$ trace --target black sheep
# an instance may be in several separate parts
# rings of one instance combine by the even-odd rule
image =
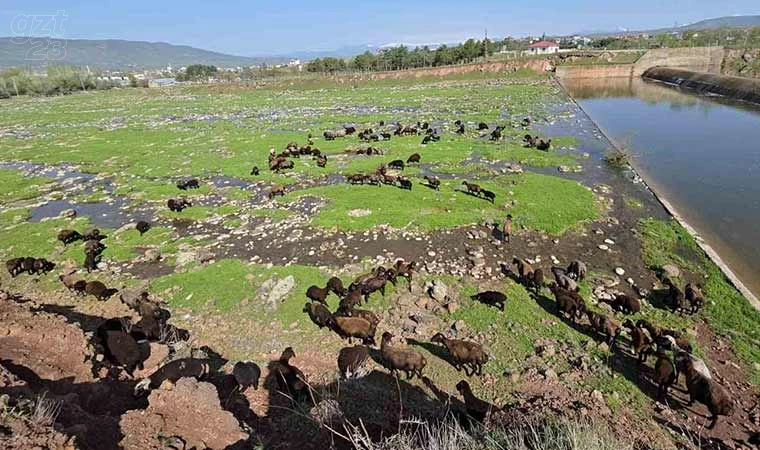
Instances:
[[[332,328],[333,324],[333,316],[324,304],[313,302],[307,302],[304,307],[303,312],[308,313],[310,318],[320,329],[326,327]]]
[[[458,134],[462,135],[465,134],[465,126],[463,123],[459,123],[461,124],[458,124],[455,133]]]
[[[254,176],[258,176],[260,173],[260,171],[258,167],[257,166],[253,166],[252,171],[251,169],[250,175]]]
[[[78,232],[74,230],[63,230],[58,233],[57,239],[66,245],[79,240],[83,240],[83,236]]]
[[[42,274],[46,274],[54,269],[55,263],[49,261],[44,258],[37,258],[34,262],[34,269],[35,273]]]
[[[406,164],[417,163],[419,163],[421,159],[421,155],[418,153],[414,153],[407,159]]]
[[[478,398],[474,395],[468,382],[463,380],[456,384],[457,391],[463,396],[467,415],[479,422],[482,422],[493,413],[499,411],[499,408],[492,404]]]
[[[234,365],[232,373],[241,391],[243,391],[252,386],[257,390],[261,371],[258,365],[251,361],[239,361]]]
[[[341,377],[348,378],[353,378],[362,375],[362,370],[364,366],[369,359],[369,350],[366,346],[359,345],[351,347],[345,347],[340,350],[337,361],[339,370]]]
[[[503,127],[502,126],[498,126],[491,132],[489,140],[493,141],[501,140]]]
[[[440,183],[441,185],[440,179],[436,176],[427,176],[428,175],[424,176],[424,178],[427,182],[428,186],[436,190],[440,190]]]
[[[107,247],[101,242],[97,240],[89,240],[85,242],[84,248],[85,254],[92,254],[95,256],[99,256]]]
[[[412,181],[407,178],[405,178],[399,177],[398,181],[400,186],[400,188],[410,190],[411,192],[412,188]]]
[[[22,259],[21,267],[23,272],[26,272],[31,275],[35,274],[36,269],[35,268],[35,264],[36,258],[30,257],[26,257]]]
[[[167,202],[167,206],[171,211],[176,212],[180,212],[184,209],[193,205],[185,199],[179,198],[181,199],[169,199]]]
[[[641,308],[641,301],[625,294],[619,294],[612,300],[608,302],[614,310],[622,312],[626,314],[634,314],[639,312]]]
[[[117,289],[107,288],[106,285],[99,281],[92,281],[88,282],[85,288],[85,293],[93,296],[102,301],[109,298],[118,291]]]
[[[136,368],[143,370],[141,353],[138,345],[134,338],[122,330],[103,330],[101,336],[105,351],[105,355],[114,365],[121,366],[125,369],[127,373],[131,376]]]
[[[93,253],[86,253],[85,259],[84,262],[84,267],[87,271],[88,273],[92,271],[96,271],[97,269],[97,256]]]
[[[99,229],[95,228],[90,230],[89,230],[85,233],[84,238],[85,241],[94,240],[100,241],[105,239],[108,237],[105,235],[101,234]]]
[[[183,358],[172,361],[164,365],[151,375],[137,384],[134,391],[136,396],[159,387],[163,382],[167,381],[175,383],[182,378],[191,377],[200,380],[204,379],[209,373],[211,368],[210,360],[206,359]]]
[[[306,382],[306,378],[302,371],[296,367],[290,364],[290,361],[295,355],[292,347],[287,347],[281,355],[278,361],[273,362],[270,366],[270,374],[276,381],[279,390],[288,393],[297,401],[305,397],[308,393],[308,386]]]
[[[481,121],[478,125],[478,130],[480,131],[484,130],[488,130],[489,128],[489,127],[486,123],[482,122]]]
[[[392,160],[388,165],[389,168],[394,169],[400,170],[404,170],[405,165],[403,161],[401,160]]]
[[[150,230],[151,226],[149,222],[145,221],[138,221],[136,225],[135,229],[139,232],[141,236],[145,233]]]
[[[677,373],[676,368],[671,358],[663,351],[658,351],[657,360],[654,369],[653,380],[658,386],[658,398],[663,401],[665,401],[667,397],[667,393],[670,386],[677,381]]]
[[[676,366],[679,373],[684,373],[686,378],[686,383],[690,398],[689,407],[696,401],[706,405],[711,415],[711,424],[706,428],[710,429],[714,428],[720,415],[729,416],[733,413],[734,407],[734,403],[728,392],[712,378],[705,377],[695,365],[693,360],[690,355],[684,352],[679,352],[676,357]]]
[[[473,295],[471,298],[480,302],[487,305],[496,307],[504,312],[507,299],[506,295],[500,292],[494,291],[486,291]]]
[[[6,261],[6,267],[10,275],[14,278],[23,271],[22,269],[24,258],[14,258]]]
[[[482,189],[481,192],[486,200],[488,200],[492,203],[496,202],[495,201],[495,196],[496,196],[494,192],[488,190]]]

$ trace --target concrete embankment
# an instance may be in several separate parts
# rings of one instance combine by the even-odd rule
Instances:
[[[695,91],[701,94],[707,94],[718,95],[760,105],[760,80],[693,71],[668,67],[654,67],[645,71],[642,76],[644,78]]]

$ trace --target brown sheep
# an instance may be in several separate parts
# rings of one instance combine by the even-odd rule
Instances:
[[[612,306],[613,310],[619,311],[628,314],[634,314],[639,312],[641,308],[641,304],[640,300],[624,294],[617,294],[614,299],[607,302]]]
[[[308,387],[305,376],[301,370],[291,364],[289,360],[296,356],[291,346],[287,347],[280,356],[279,360],[270,365],[270,374],[276,380],[279,390],[290,394],[296,401],[308,395]]]
[[[663,351],[658,351],[657,358],[654,369],[653,380],[658,386],[658,398],[666,402],[668,389],[677,379],[678,374],[677,373],[676,368],[671,358]]]
[[[332,328],[334,320],[332,315],[328,309],[322,303],[307,302],[304,307],[303,312],[308,313],[310,318],[320,329],[325,327]]]
[[[562,268],[556,267],[552,267],[551,271],[554,276],[556,282],[559,286],[568,291],[572,291],[577,292],[579,288],[576,282],[569,276],[565,272]]]
[[[271,187],[271,188],[267,196],[270,200],[279,195],[280,196],[284,196],[285,194],[285,187],[281,185],[277,184],[276,184]]]
[[[705,303],[705,299],[699,286],[691,283],[686,285],[684,293],[685,294],[685,298],[689,303],[691,308],[690,312],[693,314],[697,313],[703,307]]]
[[[339,307],[334,316],[350,317],[354,317],[361,318],[368,321],[372,326],[376,328],[380,321],[380,318],[374,313],[372,311],[353,308],[349,308]]]
[[[106,300],[118,291],[117,289],[107,288],[106,285],[99,281],[91,281],[86,284],[85,291],[86,294],[92,295],[101,301]]]
[[[23,271],[22,266],[25,258],[14,258],[6,261],[6,267],[10,275],[14,278]]]
[[[658,350],[664,343],[667,348],[669,341],[664,339],[667,336],[672,337],[674,342],[678,348],[687,352],[691,353],[693,349],[691,344],[687,337],[675,330],[665,329],[659,327],[644,319],[637,320],[636,326],[640,328],[646,329],[649,333],[652,340],[658,347]]]
[[[418,352],[410,349],[391,346],[391,340],[393,337],[392,333],[386,332],[382,334],[381,347],[381,355],[383,360],[388,366],[393,376],[396,376],[397,371],[402,371],[406,373],[407,379],[411,379],[415,375],[422,379],[423,371],[427,362],[424,356]]]
[[[463,369],[466,376],[478,375],[482,375],[482,365],[488,362],[488,356],[481,345],[476,343],[462,340],[452,339],[448,339],[441,333],[437,333],[431,338],[431,342],[443,344],[447,348],[453,359],[455,368],[459,371]],[[466,366],[470,366],[471,371],[469,374]]]
[[[340,278],[336,277],[331,277],[326,284],[325,289],[332,292],[340,297],[344,296],[346,294],[346,290]]]
[[[414,153],[407,159],[406,164],[419,163],[420,163],[421,157],[422,156],[418,153]]]
[[[101,234],[99,229],[95,228],[92,229],[87,231],[84,236],[84,240],[96,240],[98,241],[106,239],[108,237],[105,235]]]
[[[466,182],[468,181],[463,181],[461,184],[465,186],[468,193],[479,196],[482,189],[479,185],[470,183]]]
[[[408,262],[408,263],[401,259],[396,261],[394,266],[395,270],[397,276],[402,276],[406,278],[410,284],[412,280],[412,275],[416,268],[416,262],[414,261]]]
[[[185,199],[179,198],[181,199],[176,199],[172,198],[167,201],[167,206],[171,212],[180,212],[184,209],[193,205]]]
[[[312,285],[306,290],[306,295],[310,300],[321,303],[326,305],[326,299],[329,294],[329,290],[326,288],[320,288],[316,285]]]
[[[157,388],[165,382],[175,383],[182,378],[193,378],[201,380],[208,376],[211,370],[211,361],[207,359],[181,358],[165,364],[148,377],[139,382],[134,389],[135,396],[138,396],[153,389]]]
[[[521,281],[526,284],[533,276],[534,268],[524,260],[516,257],[514,257],[511,264],[517,265],[517,272]]]
[[[618,322],[611,317],[593,312],[589,310],[586,313],[592,329],[605,337],[605,342],[609,345],[610,350],[614,350],[618,336],[622,330],[622,328]]]
[[[97,240],[89,240],[85,242],[84,249],[85,254],[92,254],[98,257],[107,247],[101,242]]]
[[[535,294],[538,294],[544,285],[544,274],[542,268],[538,268],[533,271],[532,276],[528,277],[527,282],[528,282],[528,286],[533,288]]]
[[[471,298],[484,304],[494,306],[504,312],[507,299],[506,295],[500,292],[494,291],[486,291],[473,295]]]
[[[352,309],[362,303],[363,298],[362,294],[360,290],[349,290],[347,294],[342,298],[338,306],[343,309]]]
[[[363,375],[364,369],[363,371],[364,366],[369,359],[369,349],[365,346],[356,345],[356,346],[342,348],[339,353],[337,362],[341,377],[348,379],[349,378],[355,378]]]
[[[83,240],[83,236],[78,232],[74,230],[63,230],[58,233],[57,238],[58,240],[66,245],[79,240]]]
[[[88,273],[92,271],[96,271],[97,270],[97,266],[98,258],[94,253],[86,253],[84,263],[84,267],[87,271]]]
[[[334,318],[333,329],[341,338],[346,339],[351,343],[352,339],[356,338],[361,340],[364,345],[375,345],[375,339],[374,339],[376,328],[368,321],[362,318],[356,317],[346,317],[338,316]]]
[[[627,330],[631,338],[632,349],[634,354],[638,357],[638,363],[640,364],[646,362],[647,356],[651,353],[653,341],[643,328],[637,327],[629,318],[623,322],[622,327]]]
[[[59,275],[59,279],[68,290],[73,292],[76,284],[80,279],[72,273],[70,274],[63,274]]]
[[[685,306],[685,295],[683,291],[675,285],[675,283],[671,279],[667,278],[664,280],[664,284],[668,287],[668,293],[666,299],[666,303],[671,309],[674,313],[676,312],[683,311]]]
[[[587,272],[587,267],[585,263],[579,260],[571,261],[566,270],[566,275],[578,281],[582,281],[585,277]]]
[[[679,372],[685,374],[686,379],[686,383],[690,398],[689,407],[696,401],[706,405],[711,415],[711,424],[706,428],[710,429],[714,428],[720,415],[728,416],[732,415],[734,407],[734,403],[727,391],[713,379],[706,377],[699,369],[695,367],[694,361],[691,356],[684,352],[679,352],[676,356],[676,366]]]
[[[571,294],[571,292],[563,289],[556,283],[551,283],[549,287],[555,298],[558,313],[562,313],[570,317],[570,320],[574,323],[576,323],[577,318],[585,312],[585,304],[577,298]]]
[[[427,175],[423,177],[426,181],[428,186],[436,190],[440,190],[441,181],[440,180],[437,176],[427,176]]]
[[[494,412],[499,411],[499,408],[492,404],[478,398],[474,395],[468,382],[462,379],[456,386],[457,391],[463,396],[464,401],[467,414],[473,419],[479,422],[482,422]]]
[[[243,392],[249,387],[253,386],[257,391],[261,370],[258,365],[251,361],[238,361],[233,368],[232,374],[236,381],[241,392]]]
[[[145,234],[146,232],[150,230],[151,226],[149,222],[145,221],[138,221],[135,227],[138,232],[139,232],[141,236]]]

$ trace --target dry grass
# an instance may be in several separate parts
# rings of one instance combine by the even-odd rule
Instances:
[[[42,394],[38,396],[35,402],[34,409],[29,419],[35,425],[44,427],[53,426],[60,412],[61,406],[61,402],[46,398],[46,393],[43,392]]]

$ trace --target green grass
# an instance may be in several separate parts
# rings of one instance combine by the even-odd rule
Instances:
[[[434,191],[420,184],[417,179],[412,190],[408,191],[393,187],[359,186],[344,184],[312,188],[286,195],[285,199],[306,195],[321,197],[329,200],[329,205],[321,209],[313,219],[313,224],[321,227],[348,230],[361,230],[384,224],[399,228],[439,229],[478,222],[485,218],[495,219],[509,212],[515,217],[515,222],[519,227],[559,234],[584,222],[598,217],[599,213],[592,193],[586,188],[575,182],[544,175],[525,173],[526,174],[499,177],[491,181],[478,182],[482,187],[496,193],[495,204],[462,192],[461,182],[454,180],[442,181],[440,191]],[[353,217],[348,213],[366,209],[372,213],[361,217]]]
[[[747,365],[754,385],[760,387],[760,313],[738,292],[715,264],[706,256],[686,230],[674,220],[662,221],[651,219],[644,219],[639,224],[643,255],[646,263],[655,267],[660,267],[665,264],[673,264],[692,273],[693,281],[701,281],[704,288],[703,292],[708,300],[703,312],[715,332],[724,335],[731,343],[734,350],[742,361]]]
[[[8,169],[0,169],[0,204],[7,204],[15,201],[33,198],[39,195],[40,191],[40,187],[52,181],[48,178],[44,177],[29,177],[25,176],[19,171]]]

